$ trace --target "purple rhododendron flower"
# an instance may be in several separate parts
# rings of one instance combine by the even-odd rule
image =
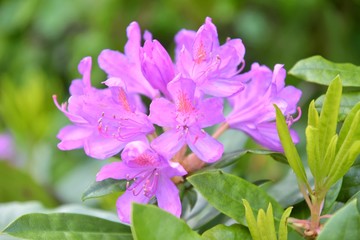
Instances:
[[[154,128],[146,115],[136,110],[136,106],[135,101],[127,96],[125,85],[120,79],[112,78],[104,83],[111,87],[101,90],[92,87],[90,81],[91,61],[91,57],[86,57],[79,63],[79,71],[84,77],[80,80],[74,80],[70,87],[71,96],[66,104],[59,106],[54,95],[54,102],[58,107],[69,119],[73,124],[66,126],[60,130],[58,137],[61,141],[57,146],[62,150],[70,150],[83,147],[87,155],[100,159],[104,159],[112,156],[120,152],[128,142],[145,138],[146,134],[153,132]]]
[[[142,74],[140,60],[141,34],[140,28],[137,22],[133,22],[128,26],[127,31],[128,41],[125,46],[124,54],[117,51],[106,49],[101,52],[98,58],[98,62],[101,69],[102,69],[107,73],[109,78],[113,77],[117,77],[122,79],[126,83],[127,87],[128,93],[139,93],[144,95],[152,99],[158,95],[159,95],[158,91],[152,87]],[[151,33],[145,32],[144,36],[145,40],[151,40]]]
[[[191,79],[187,79],[177,76],[173,81],[168,84],[168,90],[172,97],[173,103],[164,98],[154,99],[150,106],[150,113],[149,117],[152,122],[160,126],[167,128],[168,130],[158,137],[153,140],[151,144],[154,149],[166,156],[176,154],[186,143],[194,153],[202,160],[206,162],[213,162],[219,159],[223,152],[223,145],[203,130],[202,128],[208,127],[224,121],[222,100],[218,98],[201,99],[194,96],[196,85]]]
[[[122,162],[115,162],[105,165],[99,172],[96,177],[97,182],[108,178],[119,179],[125,179],[129,181],[134,181],[128,187],[126,191],[117,200],[117,204],[118,215],[121,221],[130,223],[131,202],[144,203],[148,203],[152,197],[156,196],[157,202],[159,207],[180,218],[181,210],[181,203],[176,185],[172,182],[171,178],[175,176],[182,176],[188,174],[179,163],[169,161],[150,147],[147,143],[140,141],[135,141],[128,144],[124,149],[121,155]]]
[[[176,44],[176,62],[178,70],[185,78],[189,78],[195,81],[197,86],[202,92],[213,96],[222,97],[228,97],[242,90],[243,84],[241,80],[238,76],[239,71],[238,66],[244,62],[245,47],[240,39],[230,39],[224,44],[220,46],[216,28],[209,17],[207,17],[204,25],[201,26],[197,32],[187,30],[183,30],[178,33],[175,38]]]
[[[285,86],[285,82],[286,72],[282,65],[279,64],[275,65],[273,73],[268,67],[254,63],[248,73],[244,74],[249,81],[243,91],[229,98],[230,105],[232,106],[232,110],[226,118],[226,120],[230,127],[244,132],[251,136],[254,140],[263,146],[273,150],[279,151],[283,151],[278,135],[275,122],[276,116],[273,104],[276,104],[281,110],[285,116],[296,113],[297,104],[300,99],[302,92],[298,89],[292,86]],[[300,140],[295,130],[290,129],[291,136],[295,144]]]

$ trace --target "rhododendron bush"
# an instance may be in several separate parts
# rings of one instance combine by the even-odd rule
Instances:
[[[74,213],[33,213],[19,217],[2,231],[15,237],[30,239],[280,239],[358,239],[360,235],[360,193],[354,192],[341,201],[337,201],[340,190],[350,188],[344,180],[358,165],[357,159],[360,153],[360,68],[351,64],[333,63],[317,55],[300,61],[288,72],[302,81],[314,82],[328,87],[325,94],[305,105],[299,105],[304,90],[286,83],[287,72],[281,63],[269,67],[257,62],[245,62],[244,56],[252,54],[240,38],[229,38],[223,43],[219,39],[216,26],[208,16],[197,30],[182,29],[175,36],[175,51],[170,53],[149,31],[142,32],[137,22],[130,23],[126,30],[127,40],[123,52],[110,49],[103,50],[96,60],[85,56],[78,64],[79,78],[72,81],[69,90],[70,97],[66,100],[53,95],[54,104],[68,120],[68,125],[62,127],[57,134],[59,150],[66,151],[80,149],[89,157],[88,161],[102,161],[102,165],[93,177],[95,181],[79,195],[83,200],[104,198],[109,195],[115,196],[113,212],[117,212],[117,219]],[[252,182],[238,175],[235,166],[248,155],[258,155],[280,163],[291,170],[285,180],[277,182],[265,181]],[[253,139],[256,144],[249,148],[237,143],[239,136]],[[103,79],[92,78],[91,73],[96,66],[102,69],[107,77]],[[297,126],[298,120],[306,118],[306,125]],[[304,144],[306,151],[298,152],[298,144]],[[229,148],[229,143],[235,144],[236,148]]]

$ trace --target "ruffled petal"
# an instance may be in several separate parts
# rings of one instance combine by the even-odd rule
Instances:
[[[151,147],[167,159],[171,159],[181,148],[185,143],[184,133],[175,129],[171,129],[163,133],[152,141],[151,143]]]
[[[283,88],[281,92],[279,93],[278,97],[283,99],[287,102],[287,106],[284,112],[285,115],[292,114],[296,112],[297,105],[302,95],[302,91],[292,86],[288,86],[284,88]]]
[[[176,124],[175,117],[176,119],[176,112],[175,105],[166,99],[164,98],[156,98],[158,99],[154,99],[150,105],[150,113],[149,118],[151,122],[160,126],[167,127],[174,127]]]
[[[191,30],[187,30],[183,29],[184,30],[180,30],[175,36],[175,41],[176,45],[175,50],[175,58],[177,62],[179,59],[180,53],[183,48],[187,49],[188,51],[192,49],[193,42],[195,38],[196,34],[196,32]]]
[[[109,164],[107,164],[100,169],[96,176],[96,181],[101,181],[109,178],[121,180],[119,179],[126,179],[130,176],[136,176],[139,172],[143,171],[141,169],[133,168],[128,167],[124,162],[113,162]]]
[[[218,141],[205,132],[200,129],[192,128],[190,128],[187,136],[186,141],[190,148],[195,154],[198,157],[203,161],[210,163],[214,162],[220,159],[223,153],[224,149],[223,145]]]
[[[179,195],[179,192],[175,184],[169,178],[165,177],[162,175],[159,176],[159,181],[156,193],[157,202],[159,207],[176,216],[176,217],[180,217],[182,208]]]
[[[113,138],[110,138],[104,137],[98,134],[94,134],[94,135],[86,139],[84,146],[85,153],[89,156],[98,159],[105,159],[113,156],[119,153],[125,146],[127,142],[122,142]]]
[[[58,145],[58,148],[62,150],[70,150],[83,147],[85,139],[90,136],[93,132],[94,131],[90,128],[80,127],[72,125],[67,125],[69,126],[66,126],[60,130],[57,136],[61,141]]]
[[[219,97],[229,97],[243,90],[244,89],[244,85],[242,81],[240,81],[236,78],[222,78],[221,77],[217,78],[209,79],[199,86],[204,93],[214,96]]]
[[[109,77],[120,77],[124,72],[123,66],[128,64],[128,61],[126,56],[120,52],[108,49],[104,49],[100,54],[98,58],[98,61],[99,67],[107,73]]]
[[[243,131],[255,140],[255,142],[256,142],[262,146],[275,151],[283,152],[283,148],[280,141],[276,127],[276,123],[274,122],[265,122],[254,126],[243,124],[241,127],[237,128]],[[292,129],[290,129],[290,133],[293,140],[295,144],[299,142],[299,137],[297,133]]]
[[[180,110],[181,111],[181,106],[180,109],[179,110],[179,105],[183,106],[183,104],[189,104],[194,105],[194,97],[196,85],[191,79],[183,78],[178,75],[175,79],[168,84],[167,87],[176,105],[177,105],[178,111]],[[189,103],[187,103],[183,102],[185,101]]]
[[[204,100],[199,103],[198,118],[198,123],[201,128],[203,128],[211,126],[220,123],[225,120],[223,113],[223,103],[222,99],[218,98],[210,98]]]
[[[122,196],[119,197],[116,204],[118,216],[121,222],[130,223],[131,217],[130,217],[132,210],[132,203],[134,202],[142,204],[144,204],[148,203],[150,199],[143,194],[142,193],[138,194],[135,194],[131,191],[125,191]]]
[[[81,75],[83,76],[82,80],[83,80],[84,87],[88,88],[89,90],[91,87],[91,80],[90,78],[91,74],[92,62],[92,58],[90,57],[84,57],[80,62],[78,66],[78,70]]]
[[[139,24],[136,22],[131,22],[127,28],[127,34],[128,40],[124,48],[126,56],[133,60],[138,61],[139,61],[139,52],[141,41],[141,30]]]

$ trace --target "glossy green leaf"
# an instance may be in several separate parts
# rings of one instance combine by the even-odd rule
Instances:
[[[89,240],[93,239],[124,240],[133,239],[131,233],[130,227],[122,224],[95,217],[86,215],[67,213],[41,214],[43,213],[33,213],[31,214],[23,215],[8,226],[4,231],[6,233],[13,236],[29,239],[43,240],[54,239],[67,239],[71,240],[76,239],[85,239]]]
[[[151,205],[145,205],[133,203],[132,208],[132,228],[135,239],[140,240],[158,240],[181,239],[187,239],[192,240],[201,239],[199,235],[188,226],[183,220],[179,219],[171,214],[155,206]]]
[[[357,207],[357,200],[354,200],[336,212],[326,223],[319,236],[317,239],[320,240],[332,240],[347,239],[345,240],[359,239],[360,233],[360,213]]]
[[[289,74],[290,74],[304,80],[315,83],[325,85],[329,85],[332,79],[339,75],[343,82],[343,86],[351,86],[360,87],[360,67],[349,63],[334,63],[319,56],[313,56],[299,61],[290,69]]]
[[[105,180],[97,182],[92,183],[85,191],[82,196],[83,201],[88,199],[101,197],[110,194],[117,192],[123,192],[126,190],[126,186],[128,182],[127,180],[106,179]]]
[[[34,179],[26,173],[12,166],[8,163],[4,161],[0,161],[0,174],[1,178],[0,185],[0,202],[19,201],[24,201],[37,200],[41,202],[46,206],[51,207],[56,205],[56,201],[54,199],[43,187],[36,183]]]
[[[218,210],[242,224],[245,225],[245,210],[241,199],[245,199],[251,203],[253,209],[256,213],[259,209],[263,209],[267,208],[269,203],[271,203],[273,207],[275,217],[280,218],[283,211],[280,205],[263,190],[253,184],[248,182],[245,180],[231,174],[225,173],[221,171],[209,171],[196,174],[189,177],[188,180],[208,201],[212,205]]]
[[[203,233],[201,237],[202,239],[203,240],[219,240],[223,239],[230,240],[240,240],[238,239],[245,240],[252,240],[251,236],[249,232],[248,228],[238,224],[234,224],[230,226],[227,226],[220,224]]]
[[[288,233],[287,220],[291,213],[292,209],[292,207],[290,207],[286,209],[283,214],[280,221],[278,235],[278,240],[287,240],[288,238]]]
[[[339,121],[343,121],[345,118],[350,112],[355,105],[360,103],[360,92],[352,92],[348,93],[343,93],[341,98],[339,111],[338,120]],[[324,101],[325,95],[323,95],[318,98],[317,98],[315,102],[315,106],[317,111],[320,112]],[[359,108],[360,107],[356,108],[359,109]]]
[[[282,145],[284,149],[285,155],[287,157],[289,164],[293,170],[299,182],[299,184],[306,186],[307,189],[310,189],[304,167],[299,155],[291,138],[289,130],[282,113],[280,109],[275,105],[274,104],[276,111],[276,121],[277,129]]]
[[[342,92],[342,84],[340,79],[337,75],[331,82],[327,90],[324,101],[322,109],[320,114],[318,127],[319,133],[319,150],[320,156],[324,156],[332,138],[336,132],[337,124],[337,120],[340,103],[341,96]]]

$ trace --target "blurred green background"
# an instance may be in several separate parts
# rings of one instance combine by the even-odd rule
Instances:
[[[103,49],[108,48],[122,51],[126,40],[126,27],[132,21],[138,21],[142,29],[147,29],[169,50],[174,49],[173,36],[182,28],[197,30],[204,21],[206,16],[210,16],[217,27],[221,43],[228,37],[242,39],[245,45],[247,68],[255,61],[267,65],[271,68],[277,63],[283,63],[288,71],[300,59],[319,54],[334,62],[351,62],[360,66],[360,0],[305,0],[301,1],[291,0],[170,0],[149,1],[109,0],[2,0],[0,4],[0,133],[11,137],[14,151],[0,162],[0,202],[38,200],[50,207],[66,203],[81,202],[81,195],[84,190],[95,178],[96,173],[104,162],[91,160],[80,150],[65,152],[58,150],[56,135],[59,129],[69,122],[55,107],[51,97],[55,93],[61,103],[68,98],[68,88],[72,79],[78,78],[77,64],[85,56],[93,56],[93,69],[92,82],[98,86],[106,77],[96,65],[97,57]],[[286,166],[262,157],[246,157],[237,168],[238,174],[252,181],[267,179],[277,180],[283,176]],[[296,85],[305,92],[301,104],[307,103],[309,99],[323,92],[324,88],[288,77],[287,82]],[[101,202],[103,207],[112,206],[114,199],[109,199],[110,203]],[[253,143],[247,141],[246,145],[252,147]],[[301,122],[297,128],[302,129]]]

